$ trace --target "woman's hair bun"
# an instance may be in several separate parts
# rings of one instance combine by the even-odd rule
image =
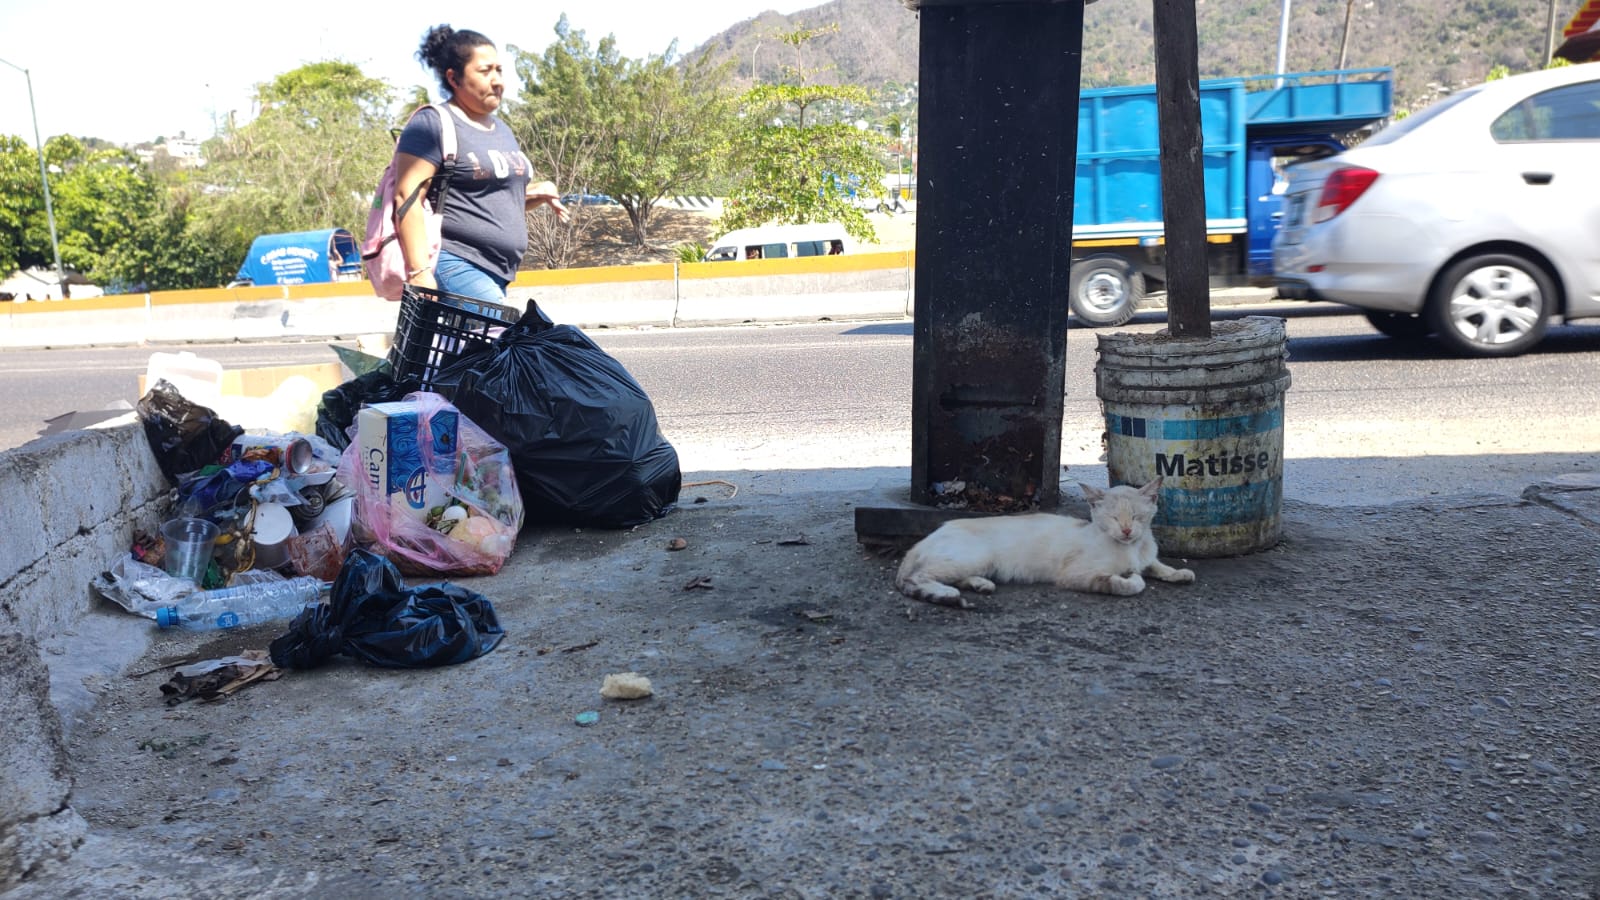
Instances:
[[[448,64],[440,67],[439,63],[446,60],[446,50],[451,38],[455,33],[454,29],[448,24],[440,24],[432,28],[424,35],[416,57],[427,67],[437,69],[448,68]]]

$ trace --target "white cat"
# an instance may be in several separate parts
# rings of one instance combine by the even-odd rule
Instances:
[[[1145,589],[1144,574],[1172,583],[1194,582],[1193,570],[1172,568],[1157,560],[1158,546],[1150,531],[1161,481],[1160,477],[1142,487],[1120,486],[1105,490],[1079,484],[1090,507],[1090,520],[1047,514],[949,520],[909,550],[897,573],[896,586],[904,595],[938,604],[971,608],[959,590],[963,587],[982,594],[993,593],[996,582],[1050,583],[1073,590],[1120,595],[1136,595]]]

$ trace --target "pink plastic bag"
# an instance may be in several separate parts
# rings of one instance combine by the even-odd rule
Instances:
[[[339,480],[356,488],[354,533],[358,541],[391,560],[404,574],[469,576],[497,573],[511,553],[523,522],[523,508],[508,450],[436,394],[419,391],[400,402],[372,404],[361,409],[340,464]]]

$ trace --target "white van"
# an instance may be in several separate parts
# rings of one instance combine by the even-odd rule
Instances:
[[[838,255],[844,253],[848,236],[842,225],[835,223],[766,226],[732,231],[718,239],[706,256],[706,262]]]

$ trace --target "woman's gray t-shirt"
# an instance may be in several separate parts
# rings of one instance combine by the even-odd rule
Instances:
[[[525,210],[526,187],[531,179],[531,166],[505,123],[495,118],[493,128],[485,132],[458,117],[453,121],[457,145],[456,168],[445,199],[442,232],[442,248],[509,282],[514,278],[527,245]],[[439,166],[442,162],[439,111],[429,106],[411,118],[398,140],[397,151],[413,155]]]

